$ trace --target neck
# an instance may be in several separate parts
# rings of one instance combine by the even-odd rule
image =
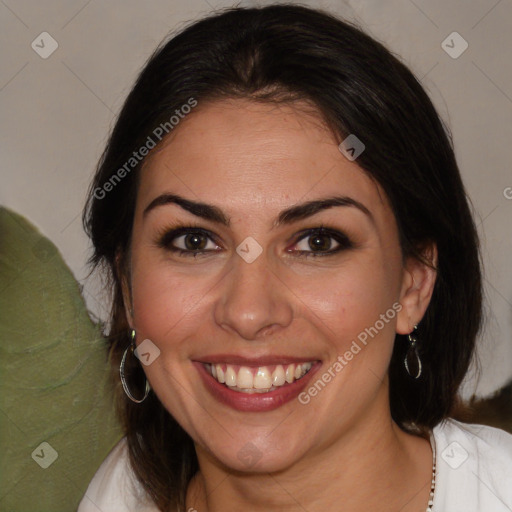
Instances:
[[[428,502],[432,470],[432,453],[430,444],[426,439],[405,433],[392,421],[387,403],[383,410],[368,412],[328,446],[322,445],[322,449],[312,450],[291,466],[276,473],[243,473],[230,471],[223,466],[214,463],[200,447],[196,447],[200,469],[190,484],[187,494],[187,510],[191,507],[201,512],[228,512],[243,509],[256,512],[272,510],[281,510],[287,512],[302,512],[306,510],[341,510],[348,512],[361,512],[373,509],[382,512],[395,511],[408,512],[425,510]]]

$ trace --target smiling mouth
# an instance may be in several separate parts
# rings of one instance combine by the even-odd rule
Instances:
[[[302,378],[309,372],[316,361],[311,362],[271,365],[255,367],[220,363],[222,364],[202,363],[207,372],[218,382],[237,392],[252,394],[253,393],[267,393],[288,385]]]

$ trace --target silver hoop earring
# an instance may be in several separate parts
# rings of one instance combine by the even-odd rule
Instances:
[[[418,353],[417,344],[418,340],[415,334],[417,329],[417,325],[415,325],[413,331],[408,334],[408,339],[410,343],[407,353],[404,360],[405,367],[407,372],[412,378],[417,379],[421,376],[422,371],[422,367],[421,360]]]
[[[134,329],[132,329],[130,335],[131,333],[131,342],[129,347],[127,347],[123,354],[119,370],[120,372],[120,377],[124,392],[128,397],[131,400],[136,403],[141,403],[145,400],[149,393],[150,389],[149,382],[145,377],[145,393],[142,399],[138,399],[134,398],[129,389],[126,382],[124,371],[124,367],[128,350],[131,350],[132,354],[134,352],[135,344],[135,336],[136,334]]]

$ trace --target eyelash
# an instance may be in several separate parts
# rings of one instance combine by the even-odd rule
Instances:
[[[174,247],[171,243],[177,238],[184,235],[193,234],[207,237],[215,243],[219,245],[215,238],[209,231],[205,230],[197,225],[179,225],[172,228],[164,228],[157,236],[157,246],[170,251],[180,256],[189,257],[205,256],[210,252],[218,252],[215,250],[186,250]],[[336,248],[325,252],[305,251],[295,251],[299,257],[308,258],[331,256],[340,252],[340,251],[353,248],[353,244],[347,235],[335,229],[325,227],[322,225],[317,228],[312,228],[301,231],[293,245],[297,244],[308,237],[319,236],[328,236],[336,241],[340,245]]]

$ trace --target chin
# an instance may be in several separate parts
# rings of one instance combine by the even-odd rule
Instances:
[[[244,473],[273,473],[283,471],[297,463],[303,457],[305,450],[304,445],[301,443],[301,451],[297,450],[296,443],[290,443],[290,438],[284,439],[275,439],[271,442],[263,436],[258,440],[251,436],[247,436],[244,438],[231,439],[230,443],[222,447],[208,446],[208,451],[222,464],[233,471]]]

